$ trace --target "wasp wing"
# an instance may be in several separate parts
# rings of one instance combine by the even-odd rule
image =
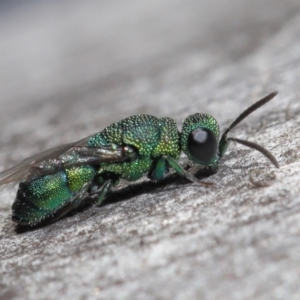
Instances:
[[[132,158],[133,149],[129,147],[100,147],[96,148],[88,147],[85,142],[87,138],[77,142],[66,144],[52,148],[23,160],[23,161],[15,166],[0,173],[0,185],[4,185],[10,183],[20,181],[24,179],[28,180],[33,179],[45,174],[49,174],[67,167],[96,164],[111,162],[121,162]]]

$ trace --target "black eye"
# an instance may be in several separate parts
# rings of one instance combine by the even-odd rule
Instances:
[[[213,158],[215,157],[217,150],[217,141],[215,136],[211,130],[204,128],[197,128],[190,133],[188,137],[188,141],[187,146],[189,152],[192,156],[198,160],[203,163],[210,163]]]

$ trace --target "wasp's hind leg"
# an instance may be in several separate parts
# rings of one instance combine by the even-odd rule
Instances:
[[[89,195],[94,198],[97,206],[100,206],[103,201],[104,201],[106,196],[111,190],[114,186],[118,184],[119,180],[119,176],[114,176],[110,174],[106,178],[102,176],[97,179],[99,183],[95,185],[93,189],[90,193]],[[100,186],[99,184],[100,182]]]

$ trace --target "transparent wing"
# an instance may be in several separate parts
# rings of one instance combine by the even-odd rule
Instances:
[[[9,183],[19,181],[25,178],[28,174],[30,169],[35,167],[34,166],[40,162],[48,159],[51,157],[55,157],[65,152],[71,148],[71,144],[65,144],[67,145],[62,145],[55,148],[52,148],[40,153],[27,158],[15,166],[4,171],[0,173],[0,185],[8,184]]]
[[[110,147],[93,148],[86,146],[86,139],[52,148],[23,160],[23,161],[15,166],[0,173],[0,185],[4,185],[12,182],[16,182],[25,179],[33,179],[45,174],[50,174],[63,168],[84,165],[98,164],[106,162],[120,162],[131,159],[135,156],[135,150],[128,146],[116,148]]]

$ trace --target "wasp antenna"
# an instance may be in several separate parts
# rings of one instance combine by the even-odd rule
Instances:
[[[266,158],[270,160],[276,168],[278,168],[280,167],[278,162],[274,156],[266,149],[260,145],[246,140],[242,140],[237,138],[227,138],[227,141],[233,141],[243,145],[254,149],[258,151],[263,154]]]
[[[230,130],[234,128],[237,125],[249,115],[256,110],[274,98],[278,93],[279,92],[275,91],[274,92],[259,100],[255,103],[249,107],[242,113],[237,117],[237,118],[224,132],[221,139],[222,140],[226,139],[226,137]]]

